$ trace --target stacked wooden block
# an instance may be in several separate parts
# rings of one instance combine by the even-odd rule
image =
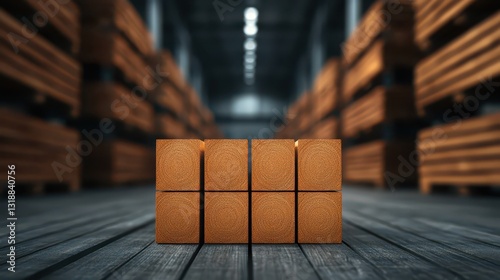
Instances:
[[[500,104],[497,94],[500,75],[500,3],[496,1],[469,0],[465,1],[415,1],[416,16],[415,33],[415,41],[425,55],[415,68],[415,94],[416,104],[420,117],[430,120],[435,126],[424,129],[419,134],[418,148],[420,157],[419,173],[420,177],[420,188],[423,193],[430,193],[435,186],[456,186],[461,193],[466,193],[477,187],[488,187],[500,185],[500,179],[498,175],[500,156],[499,150],[500,136],[498,129],[500,114],[491,112],[498,111]],[[440,14],[439,21],[433,19],[435,14]]]
[[[148,168],[154,164],[154,155],[150,142],[154,132],[154,107],[147,99],[156,77],[148,63],[153,51],[152,40],[139,14],[127,0],[81,0],[82,18],[82,52],[80,58],[84,65],[84,80],[82,106],[82,117],[79,123],[82,128],[87,130],[98,129],[102,120],[111,120],[114,128],[112,132],[104,134],[104,142],[96,146],[91,155],[85,158],[83,176],[87,183],[95,185],[117,185],[153,181],[154,173]],[[143,168],[134,168],[135,163],[143,163]]]
[[[398,174],[398,163],[392,158],[400,155],[406,157],[415,147],[411,145],[415,140],[417,130],[419,125],[414,104],[412,85],[413,68],[418,58],[418,52],[413,43],[413,10],[409,1],[394,1],[380,0],[374,3],[364,16],[356,30],[344,45],[344,66],[346,70],[342,94],[345,107],[342,112],[342,137],[346,142],[345,171],[345,180],[354,183],[370,183],[381,187],[389,184],[385,179],[385,173]],[[411,184],[417,176],[411,176],[404,180],[403,184]],[[364,153],[370,150],[370,157]]]
[[[190,138],[194,139],[199,138],[218,138],[222,136],[215,124],[212,114],[207,108],[203,106],[196,91],[185,81],[179,68],[176,64],[170,52],[165,50],[158,53],[151,59],[151,63],[154,69],[159,68],[161,73],[168,73],[168,76],[161,80],[160,84],[154,89],[151,99],[157,110],[157,115],[155,116],[156,132],[157,137],[162,138],[183,139]]]
[[[2,89],[0,114],[1,118],[0,137],[0,157],[3,165],[16,165],[16,181],[19,185],[19,191],[35,192],[40,193],[53,189],[74,191],[80,188],[80,166],[73,161],[68,163],[67,157],[78,161],[77,146],[79,139],[79,133],[69,125],[80,113],[80,104],[81,66],[75,58],[78,54],[80,25],[79,16],[80,10],[73,1],[55,2],[47,9],[41,1],[29,0],[20,1],[2,1],[0,9],[0,82]]]
[[[249,185],[248,160],[249,145],[247,140],[221,140],[157,140],[157,153],[156,168],[157,176],[156,211],[157,215],[156,238],[157,243],[296,243],[340,243],[342,238],[341,200],[341,153],[340,140],[260,140],[253,140],[251,144],[251,176]]]
[[[341,64],[339,58],[332,58],[325,63],[325,65],[316,78],[314,85],[310,92],[303,93],[298,101],[289,108],[287,115],[286,123],[282,130],[276,134],[276,138],[286,139],[287,138],[333,139],[338,137],[338,110],[340,106],[341,76],[342,78]]]

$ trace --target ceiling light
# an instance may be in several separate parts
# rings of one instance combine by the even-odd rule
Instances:
[[[247,40],[244,45],[245,50],[249,50],[252,51],[256,49],[257,47],[257,43],[253,40]]]
[[[256,62],[255,58],[245,58],[244,60],[244,64],[248,64],[255,65],[256,63]]]
[[[255,21],[259,18],[258,17],[259,14],[257,9],[253,7],[250,7],[245,9],[244,14],[245,20],[250,21]]]
[[[250,36],[255,36],[258,32],[258,27],[255,25],[247,25],[249,24],[245,25],[244,30],[245,35]]]
[[[245,69],[251,70],[255,69],[255,64],[245,64]]]

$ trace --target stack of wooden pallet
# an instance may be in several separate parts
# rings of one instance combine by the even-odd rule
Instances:
[[[113,124],[113,131],[104,131],[104,142],[96,145],[91,155],[85,158],[83,174],[84,180],[89,183],[103,185],[114,185],[139,182],[152,181],[154,177],[153,169],[133,167],[137,165],[152,167],[154,158],[150,141],[154,132],[154,107],[148,100],[156,84],[156,79],[162,76],[149,66],[149,59],[153,54],[152,40],[146,27],[136,10],[127,0],[80,0],[83,21],[81,61],[84,65],[85,83],[83,89],[81,126],[86,129],[99,129],[103,120],[111,120]]]
[[[220,139],[203,141],[197,140],[157,140],[156,181],[156,242],[161,243],[310,243],[340,243],[342,239],[341,147],[340,140],[329,139],[325,140],[253,140],[251,146],[252,165],[251,183],[249,183],[249,148],[247,140],[227,140]]]
[[[469,191],[471,186],[500,186],[498,173],[500,157],[498,144],[500,140],[498,114],[488,115],[492,108],[500,106],[497,94],[500,76],[500,3],[496,1],[476,1],[471,0],[451,2],[441,1],[416,1],[416,41],[426,55],[418,64],[415,71],[415,95],[417,108],[421,117],[428,119],[437,125],[419,132],[419,149],[421,158],[420,173],[420,187],[422,192],[429,193],[435,185],[458,186],[460,191]],[[429,14],[438,14],[442,10],[447,10],[446,16],[440,16],[436,22]]]
[[[10,107],[11,109],[0,108],[1,124],[0,157],[3,165],[16,165],[17,175],[16,182],[25,186],[27,192],[44,192],[55,186],[68,190],[77,190],[80,186],[80,156],[76,148],[79,140],[79,133],[66,125],[79,115],[80,99],[81,68],[74,56],[78,54],[80,25],[79,16],[79,9],[73,1],[55,2],[50,5],[49,10],[41,1],[28,0],[24,1],[4,1],[0,8],[0,80],[3,93],[0,99],[3,107]]]
[[[159,86],[155,88],[152,96],[152,100],[157,110],[157,114],[155,118],[156,128],[156,133],[159,138],[192,138],[194,139],[199,138],[203,139],[208,138],[218,138],[221,136],[215,124],[212,114],[207,108],[203,106],[199,97],[195,90],[191,87],[183,77],[170,52],[166,51],[161,51],[152,60],[152,64],[159,68],[161,73],[168,73],[167,77],[160,82]]]
[[[412,74],[414,65],[418,58],[418,52],[413,43],[413,11],[409,1],[402,1],[397,4],[390,1],[381,0],[375,2],[365,15],[356,30],[344,46],[344,66],[346,70],[342,95],[345,108],[341,113],[342,125],[342,136],[347,146],[345,159],[344,178],[347,182],[360,183],[371,183],[381,187],[389,184],[384,178],[387,173],[398,174],[397,164],[393,164],[393,159],[400,155],[404,156],[412,151],[412,146],[406,143],[413,143],[416,132],[415,124],[416,114],[414,107],[412,84]],[[410,183],[414,177],[406,178],[405,183]]]
[[[328,60],[322,70],[318,75],[311,91],[303,94],[298,101],[289,108],[287,115],[287,120],[283,130],[279,131],[276,135],[277,138],[294,138],[329,139],[338,137],[338,110],[340,107],[341,73],[341,64],[339,58],[333,58]]]

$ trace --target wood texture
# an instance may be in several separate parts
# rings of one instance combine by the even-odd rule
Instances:
[[[472,0],[452,1],[446,1],[431,0],[427,1],[415,1],[414,5],[416,14],[415,15],[415,40],[419,47],[423,49],[427,49],[433,40],[440,39],[437,35],[442,34],[449,30],[450,26],[456,29],[465,29],[466,26],[461,26],[461,23],[469,21],[475,16],[480,17],[482,11],[483,15],[485,11],[493,11],[499,7],[495,1]]]
[[[420,153],[420,165],[419,169],[420,181],[420,190],[424,193],[430,193],[433,186],[440,185],[469,186],[496,186],[500,184],[500,176],[498,172],[500,168],[500,113],[465,120],[459,125],[454,123],[446,125],[433,127],[423,130],[419,134],[419,140],[418,149]]]
[[[184,139],[189,138],[189,132],[186,127],[184,123],[168,114],[162,114],[160,113],[156,115],[155,120],[156,130],[157,134],[161,136],[166,138],[179,139]]]
[[[344,169],[343,178],[345,182],[361,184],[369,183],[379,187],[384,187],[389,185],[388,177],[394,179],[397,177],[388,174],[399,176],[404,179],[398,182],[399,185],[404,184],[408,185],[415,182],[417,177],[417,172],[411,172],[411,174],[401,174],[400,170],[401,158],[408,159],[411,154],[416,148],[414,143],[405,141],[394,141],[377,140],[350,147],[345,150],[343,160]]]
[[[396,2],[384,0],[380,0],[373,3],[360,21],[355,30],[342,47],[345,65],[349,66],[356,62],[368,47],[376,40],[380,38],[387,40],[398,42],[402,44],[412,41],[413,37],[412,23],[413,11],[411,4],[411,0],[404,0]]]
[[[82,50],[80,58],[83,63],[88,64],[93,64],[106,67],[110,67],[120,72],[128,83],[143,87],[150,87],[150,85],[145,83],[145,77],[150,77],[149,69],[145,59],[138,53],[134,50],[123,36],[113,30],[91,25],[83,27],[82,36]]]
[[[205,140],[205,190],[210,191],[248,191],[248,140],[212,140]]]
[[[273,245],[252,245],[252,263],[254,279],[309,279],[313,280],[319,278],[316,272],[302,252],[298,244],[289,244],[281,245],[275,244]]]
[[[463,92],[469,89],[482,84],[487,81],[500,76],[500,31],[498,27],[500,24],[500,12],[497,12],[459,37],[420,62],[417,66],[415,72],[415,94],[417,107],[420,113],[424,114],[425,108],[448,97],[452,97],[458,93]],[[476,95],[485,95],[489,91],[481,87],[475,91]]]
[[[387,89],[383,86],[379,86],[374,89],[345,108],[342,112],[342,136],[345,138],[355,138],[361,133],[367,133],[378,125],[385,123],[404,122],[416,120],[417,116],[413,99],[413,92],[410,86],[398,86]]]
[[[288,139],[290,140],[252,140],[252,175],[252,185],[251,187],[252,191],[293,191],[295,188],[295,145],[294,140]]]
[[[341,140],[335,139],[322,139],[318,140],[297,140],[297,158],[298,162],[297,166],[298,186],[298,191],[338,191],[342,189],[342,163]]]
[[[205,218],[205,243],[249,243],[248,230],[249,222],[248,203],[249,197],[248,192],[205,192],[205,206],[204,210]]]
[[[298,243],[342,243],[342,192],[298,192]]]
[[[200,140],[192,139],[193,140],[180,139],[178,140],[156,140],[156,189],[160,191],[201,191],[201,169],[202,155],[204,147],[204,143]]]
[[[152,105],[146,101],[137,97],[129,90],[119,83],[103,82],[86,82],[83,88],[82,103],[82,117],[87,118],[99,118],[97,119],[107,118],[123,123],[147,133],[153,133],[154,129],[153,117],[154,113]]]
[[[135,188],[113,189],[78,193],[78,195],[20,196],[18,201],[24,206],[17,209],[19,217],[23,217],[21,230],[17,232],[16,247],[16,269],[16,277],[40,279],[67,278],[70,272],[82,271],[85,278],[128,279],[195,279],[203,278],[258,279],[316,279],[318,275],[322,279],[399,279],[403,276],[407,279],[419,279],[423,277],[435,279],[471,278],[478,279],[494,279],[500,271],[499,266],[500,226],[497,222],[500,205],[496,198],[481,196],[463,198],[455,196],[422,196],[414,191],[383,192],[367,188],[347,187],[343,190],[344,209],[343,244],[333,244],[239,245],[205,245],[156,244],[153,238],[154,214],[154,188],[145,186]],[[0,238],[0,250],[8,249],[7,236],[3,234]],[[2,263],[0,269],[6,271],[8,264]]]
[[[33,0],[25,0],[23,1],[7,1],[3,3],[3,7],[14,14],[22,16],[36,26],[37,34],[41,35],[53,43],[59,46],[63,51],[77,55],[80,48],[80,33],[81,29],[80,12],[80,7],[73,0],[65,1],[49,1],[45,2]],[[42,22],[45,24],[37,24]]]
[[[45,121],[10,109],[0,108],[0,162],[7,172],[7,165],[16,165],[16,183],[21,184],[63,184],[69,186],[68,190],[76,191],[80,188],[81,182],[81,165],[73,166],[79,159],[73,154],[69,154],[68,150],[72,150],[76,154],[77,147],[80,140],[80,134],[77,130],[57,124],[50,123]],[[4,176],[0,181],[6,182],[8,176]],[[56,174],[61,174],[61,182]]]
[[[305,139],[332,139],[339,138],[339,122],[337,118],[335,117],[330,117],[316,124],[313,128],[308,134],[303,137]]]
[[[72,116],[78,116],[80,107],[80,97],[81,67],[76,60],[61,50],[55,45],[42,36],[36,36],[30,39],[30,44],[20,44],[17,50],[11,47],[9,33],[18,34],[23,34],[24,26],[21,22],[9,14],[2,8],[0,8],[0,54],[0,81],[4,90],[10,91],[11,90],[21,94],[27,99],[34,97],[25,95],[29,93],[36,94],[38,98],[42,97],[51,99],[70,108]]]
[[[295,192],[252,192],[252,199],[251,209],[252,213],[252,243],[295,243]]]
[[[232,245],[226,244],[222,245],[214,244],[204,244],[196,256],[183,279],[204,279],[208,280],[229,279],[233,279],[244,280],[249,278],[248,258],[249,254],[247,245]]]
[[[151,183],[154,179],[154,150],[151,148],[128,141],[116,139],[104,140],[106,141],[95,147],[91,154],[86,157],[83,166],[83,179],[85,183],[93,184],[103,186],[116,186],[137,183]]]
[[[153,43],[152,38],[145,24],[142,20],[140,15],[129,1],[125,0],[78,0],[81,8],[81,13],[82,21],[86,28],[90,26],[98,26],[103,29],[110,29],[117,33],[121,33],[130,43],[131,47],[143,56],[150,56],[153,52]]]
[[[200,192],[156,192],[156,243],[196,243],[200,242]]]

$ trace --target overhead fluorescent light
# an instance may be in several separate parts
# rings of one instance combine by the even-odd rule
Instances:
[[[246,26],[245,24],[244,31],[245,35],[250,36],[255,36],[258,32],[258,27],[254,24],[251,25],[247,24]]]
[[[251,51],[256,50],[257,46],[257,42],[256,44],[255,40],[247,39],[244,45],[245,50],[249,50]]]
[[[244,12],[244,16],[246,21],[256,21],[258,18],[259,13],[257,9],[253,7],[247,7]]]

